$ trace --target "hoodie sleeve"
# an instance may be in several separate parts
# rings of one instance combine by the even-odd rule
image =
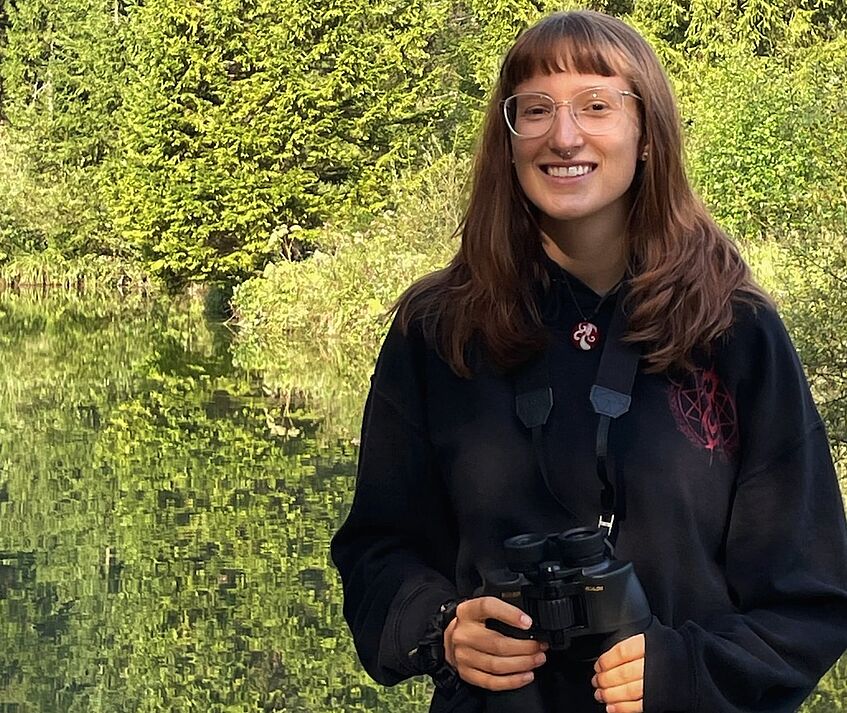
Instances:
[[[367,672],[378,682],[389,685],[421,672],[415,669],[409,655],[423,635],[428,622],[444,601],[457,597],[453,581],[456,557],[456,529],[427,436],[424,368],[427,350],[419,330],[403,335],[395,323],[388,334],[378,359],[364,413],[355,496],[348,517],[332,541],[331,554],[344,586],[344,614],[352,632],[357,652]]]
[[[646,633],[645,713],[680,711],[702,713],[787,713],[796,710],[847,646],[847,539],[843,505],[826,435],[796,353],[776,313],[761,307],[756,317],[741,325],[720,358],[728,375],[735,379],[742,457],[725,538],[725,580],[735,611],[672,628],[655,621]]]

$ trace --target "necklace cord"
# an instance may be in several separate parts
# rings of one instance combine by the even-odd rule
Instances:
[[[574,304],[583,322],[589,322],[596,316],[609,297],[617,293],[623,283],[623,278],[616,283],[610,290],[600,297],[599,301],[590,315],[586,317],[577,299],[572,287],[570,280],[567,275],[566,271],[562,268],[561,274]]]

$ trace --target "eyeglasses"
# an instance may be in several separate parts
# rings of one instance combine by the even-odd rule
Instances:
[[[556,102],[548,95],[541,93],[521,93],[510,96],[503,103],[503,111],[509,129],[518,138],[537,138],[545,135],[551,128],[559,107],[568,106],[572,118],[577,127],[586,134],[601,135],[613,131],[618,125],[623,115],[624,97],[641,98],[632,92],[602,86],[582,90],[569,100]]]

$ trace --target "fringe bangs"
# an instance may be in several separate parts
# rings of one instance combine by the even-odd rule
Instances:
[[[500,83],[505,95],[511,94],[516,86],[538,74],[550,75],[562,72],[567,72],[605,76],[621,76],[631,80],[633,73],[632,68],[621,48],[621,39],[604,27],[599,26],[582,14],[568,13],[558,13],[548,18],[532,32],[526,32],[518,40],[506,57],[501,68]]]

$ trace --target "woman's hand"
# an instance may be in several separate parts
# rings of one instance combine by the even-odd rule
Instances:
[[[493,691],[510,690],[520,688],[533,680],[533,670],[543,664],[546,659],[544,652],[549,645],[537,641],[516,639],[486,628],[485,619],[496,619],[517,628],[528,629],[531,625],[531,620],[523,611],[495,597],[480,597],[463,601],[457,608],[455,618],[446,629],[444,635],[445,656],[448,663],[456,669],[463,680],[470,684]]]
[[[639,634],[619,642],[600,657],[595,664],[596,675],[592,679],[592,684],[595,688],[595,699],[606,703],[606,713],[643,713],[644,674],[645,664],[645,634]]]

